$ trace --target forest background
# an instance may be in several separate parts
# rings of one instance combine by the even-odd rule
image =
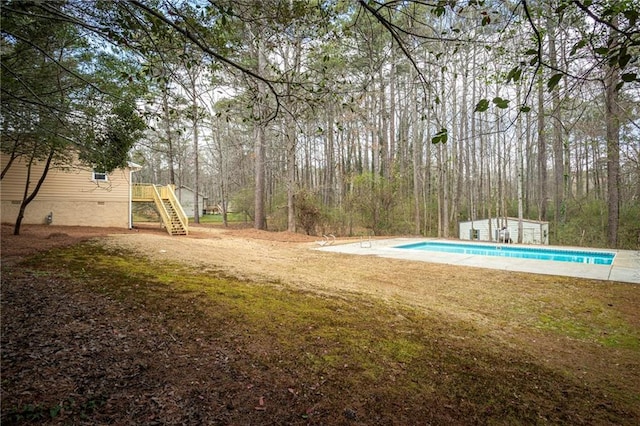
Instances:
[[[133,161],[144,167],[134,175],[138,182],[187,186],[219,207],[226,223],[227,211],[245,212],[256,228],[351,235],[360,232],[455,237],[458,221],[512,217],[549,220],[552,244],[638,248],[640,244],[640,106],[638,0],[603,1],[319,1],[185,1],[177,0],[113,1],[1,1],[2,151],[13,160],[42,161],[52,168],[65,163],[73,151],[91,168],[107,171]],[[26,182],[23,208],[36,196],[39,186]]]

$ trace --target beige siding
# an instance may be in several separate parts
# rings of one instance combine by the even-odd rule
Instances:
[[[27,207],[23,223],[45,223],[47,214],[53,213],[53,224],[71,226],[75,225],[107,227],[129,227],[129,169],[119,169],[110,174],[106,182],[92,181],[92,170],[81,166],[51,168],[44,183],[35,199]],[[14,223],[23,197],[25,183],[27,176],[27,168],[24,162],[16,160],[2,180],[0,188],[0,198],[2,206],[1,219],[3,223]],[[30,192],[36,184],[43,170],[43,162],[32,167]],[[7,158],[2,154],[1,163],[3,169],[7,162]]]

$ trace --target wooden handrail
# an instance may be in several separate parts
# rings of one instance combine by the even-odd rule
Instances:
[[[188,218],[175,194],[174,185],[168,185],[164,186],[149,184],[134,184],[132,187],[132,201],[150,202],[154,202],[170,235],[172,231],[172,225],[171,220],[165,206],[164,202],[168,201],[174,210],[186,234],[188,234]]]
[[[162,198],[155,185],[152,185],[150,189],[153,199],[158,211],[162,217],[162,221],[165,225],[165,228],[171,236],[171,221],[167,211],[162,200]]]
[[[149,184],[132,184],[132,198],[135,202],[135,200],[146,200],[150,201],[154,200],[154,189],[155,185]]]
[[[169,200],[177,214],[180,221],[186,233],[188,234],[188,219],[179,201],[176,196],[172,186],[168,185],[162,188],[166,191],[168,201]]]

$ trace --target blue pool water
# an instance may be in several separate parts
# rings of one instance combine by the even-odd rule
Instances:
[[[549,249],[528,247],[514,246],[499,244],[472,244],[441,242],[434,242],[430,241],[397,246],[394,248],[465,254],[488,256],[494,256],[518,258],[544,260],[604,265],[612,265],[616,253],[608,252],[598,252],[556,249]]]

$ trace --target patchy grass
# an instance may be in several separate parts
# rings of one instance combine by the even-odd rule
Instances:
[[[221,214],[207,214],[205,215],[199,216],[199,222],[202,224],[216,224],[221,225],[223,222],[223,218]],[[227,221],[229,224],[234,223],[246,223],[251,222],[249,218],[246,214],[242,213],[227,213]],[[193,222],[193,217],[189,217],[190,222]]]
[[[443,424],[448,423],[517,424],[637,424],[640,420],[640,386],[631,379],[638,376],[639,332],[635,323],[599,296],[568,301],[559,288],[544,297],[523,294],[519,300],[502,300],[486,291],[468,295],[487,322],[481,326],[461,315],[448,315],[441,310],[425,310],[397,301],[384,301],[361,294],[321,294],[300,289],[285,282],[257,283],[177,264],[149,260],[125,251],[108,250],[97,244],[84,244],[36,256],[3,275],[3,279],[60,280],[73,283],[72,291],[104,296],[122,306],[120,329],[141,330],[157,328],[158,352],[151,351],[131,379],[118,378],[88,393],[95,398],[73,403],[83,407],[98,399],[102,403],[83,410],[64,410],[70,395],[56,394],[39,401],[27,401],[9,388],[3,389],[3,422],[36,416],[39,422],[47,417],[71,421],[83,418],[105,421],[105,412],[121,413],[122,418],[108,418],[116,422],[148,423],[150,415],[157,422],[191,421],[195,418],[168,417],[171,411],[166,389],[171,386],[173,398],[197,411],[197,423],[223,422],[237,424]],[[583,375],[613,353],[626,362],[619,375],[631,374],[624,386],[610,378]],[[566,338],[573,343],[571,356],[584,363],[573,370],[557,358],[543,356],[546,342]],[[154,403],[145,411],[131,409],[118,389],[123,389],[130,401],[144,394]],[[106,363],[114,363],[115,353],[103,353]],[[498,338],[502,330],[513,330],[518,334]],[[17,376],[10,388],[25,387]],[[154,383],[143,390],[137,389],[135,383]],[[198,405],[208,400],[208,407]]]
[[[620,318],[598,307],[595,312],[592,308],[581,312],[575,312],[556,309],[556,310],[540,314],[538,324],[539,328],[578,340],[597,343],[612,348],[630,349],[636,351],[640,351],[640,340],[636,332]]]

